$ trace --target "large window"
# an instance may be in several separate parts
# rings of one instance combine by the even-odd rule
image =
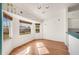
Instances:
[[[20,35],[31,34],[31,24],[33,24],[28,22],[22,21],[20,21],[20,27],[19,32],[20,30]]]
[[[5,13],[3,13],[3,39],[5,40],[6,39],[10,39],[10,35],[11,23],[12,17],[11,17]]]
[[[6,19],[8,18],[3,17],[3,39],[9,39],[10,38],[9,34],[10,30],[9,32],[10,28],[10,20]]]

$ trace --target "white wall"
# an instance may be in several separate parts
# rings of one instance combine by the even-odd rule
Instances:
[[[67,11],[67,9],[59,10],[55,9],[57,10],[53,11],[52,10],[52,14],[55,16],[53,16],[49,19],[44,21],[43,26],[43,34],[44,38],[53,40],[65,42],[67,45],[66,39],[67,25],[67,17],[66,19],[67,15],[66,17]],[[58,21],[59,20],[61,21]]]
[[[13,48],[13,40],[12,39],[8,39],[10,40],[3,41],[2,46],[2,54],[9,54]]]
[[[11,30],[12,34],[11,32],[11,37],[12,39],[5,40],[5,42],[3,39],[3,45],[2,43],[3,47],[2,54],[9,54],[12,50],[13,49],[21,45],[34,39],[38,37],[38,39],[42,38],[42,31],[41,29],[40,33],[35,33],[35,23],[32,23],[31,28],[31,34],[23,35],[19,35],[19,28],[20,22],[19,24],[19,19],[14,17],[12,21],[12,28],[11,26],[12,29]],[[40,28],[42,28],[41,25]],[[41,24],[41,23],[40,22],[40,24]]]

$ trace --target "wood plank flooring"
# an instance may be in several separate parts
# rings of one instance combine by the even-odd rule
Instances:
[[[13,50],[10,54],[11,55],[69,55],[68,49],[66,45],[62,42],[55,41],[51,40],[43,39],[35,39],[37,40],[33,40],[25,44],[14,49]]]

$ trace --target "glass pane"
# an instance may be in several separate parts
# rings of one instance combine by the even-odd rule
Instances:
[[[29,34],[31,33],[31,29],[30,24],[22,23],[20,23],[20,35]]]
[[[35,24],[35,29],[36,33],[39,33],[40,31],[40,24]]]
[[[10,20],[6,19],[8,18],[3,17],[3,39],[8,39],[9,37],[9,32]]]

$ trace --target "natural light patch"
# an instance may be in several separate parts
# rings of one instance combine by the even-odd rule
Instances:
[[[31,46],[28,46],[27,48],[17,54],[18,55],[30,55],[31,53]]]
[[[38,42],[37,41],[36,46],[38,50],[38,54],[40,55],[47,54],[50,52],[48,50],[42,42]]]

